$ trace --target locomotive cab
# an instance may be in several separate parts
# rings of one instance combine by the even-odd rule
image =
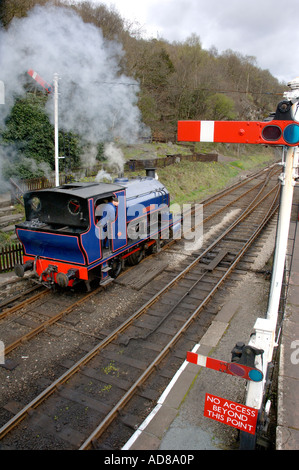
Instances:
[[[121,248],[127,244],[126,225],[126,199],[124,190],[118,190],[120,191],[115,191],[111,194],[104,197],[101,196],[94,199],[94,214],[96,229],[96,233],[101,242],[101,251],[106,253],[114,252]]]
[[[89,224],[88,207],[85,199],[76,194],[70,194],[62,191],[54,193],[52,191],[44,190],[25,193],[24,198],[26,220],[24,227],[46,230],[63,232],[78,233],[87,229]]]

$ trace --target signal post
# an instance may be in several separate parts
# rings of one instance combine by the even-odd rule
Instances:
[[[57,73],[54,74],[53,82],[55,86],[49,84],[39,75],[34,70],[30,69],[27,72],[36,82],[46,90],[49,95],[54,91],[54,139],[55,153],[54,157],[55,165],[55,186],[58,187],[59,185],[59,159],[65,157],[59,157],[59,145],[58,122],[58,82],[59,78]]]
[[[262,351],[255,355],[253,369],[260,372],[259,380],[252,380],[247,374],[247,391],[246,406],[256,410],[260,416],[262,412],[268,414],[270,407],[270,402],[265,403],[265,389],[268,369],[272,360],[274,348],[278,346],[276,338],[280,336],[277,330],[278,313],[285,263],[294,187],[298,177],[299,115],[297,111],[299,107],[299,77],[288,84],[290,90],[284,93],[284,100],[279,103],[273,118],[262,122],[252,121],[178,121],[178,141],[256,144],[282,146],[282,172],[280,176],[281,186],[281,195],[274,257],[268,307],[264,318],[257,318],[254,328],[254,332],[247,347],[255,351]],[[256,434],[241,431],[241,448],[254,449],[256,441]],[[202,366],[213,368],[208,365],[218,363],[210,358],[196,358],[187,352],[187,360]],[[221,372],[231,373],[229,365],[225,368],[221,367],[217,369]]]

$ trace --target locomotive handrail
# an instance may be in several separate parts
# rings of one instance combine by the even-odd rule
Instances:
[[[16,183],[13,178],[10,178],[11,191],[12,197],[12,202],[15,202],[16,199],[20,204],[24,206],[24,203],[22,198],[25,191]]]

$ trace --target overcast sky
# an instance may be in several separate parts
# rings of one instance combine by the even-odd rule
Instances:
[[[220,53],[227,49],[231,49],[244,55],[255,56],[259,68],[269,70],[278,80],[288,82],[299,75],[299,0],[288,0],[284,2],[280,0],[251,0],[246,2],[239,0],[91,0],[95,3],[103,3],[116,9],[124,19],[139,23],[146,37],[164,38],[169,41],[183,41],[193,33],[200,36],[202,47],[207,50],[214,46]]]

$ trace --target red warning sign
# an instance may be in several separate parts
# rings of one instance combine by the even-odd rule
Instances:
[[[204,416],[210,418],[251,434],[255,434],[257,420],[258,414],[258,410],[241,404],[230,401],[229,400],[206,393],[205,401]]]

